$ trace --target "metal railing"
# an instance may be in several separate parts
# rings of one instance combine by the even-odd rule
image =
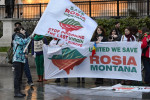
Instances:
[[[81,10],[87,14],[88,16],[96,18],[97,17],[120,17],[133,16],[138,17],[145,16],[149,16],[149,0],[99,0],[91,1],[84,0],[86,1],[81,1],[75,2],[72,0],[74,4],[78,6]],[[14,10],[14,14],[13,18],[20,18],[24,20],[39,20],[39,19],[42,15],[47,6],[47,3],[41,3],[39,4],[29,4],[15,5]],[[4,5],[0,5],[0,18],[4,18],[6,16],[5,11],[5,7]]]

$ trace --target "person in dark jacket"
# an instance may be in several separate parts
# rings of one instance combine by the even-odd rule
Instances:
[[[5,0],[5,13],[8,15],[4,18],[13,18],[14,8],[14,6],[15,0]]]
[[[118,34],[116,30],[114,29],[112,29],[109,36],[109,39],[108,39],[110,42],[115,41],[120,41],[120,37],[116,34]]]
[[[95,32],[92,37],[91,41],[95,41],[97,44],[101,42],[105,42],[108,41],[108,40],[105,34],[105,30],[100,26],[98,26]],[[95,84],[103,84],[103,78],[96,78]]]
[[[120,27],[120,22],[116,21],[115,24],[115,28],[114,28],[118,36],[119,42],[121,40],[122,32],[121,34]]]

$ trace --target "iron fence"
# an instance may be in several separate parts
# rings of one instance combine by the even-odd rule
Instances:
[[[89,16],[94,18],[105,17],[122,17],[131,16],[138,17],[145,16],[149,16],[149,0],[97,0],[93,1],[89,0],[84,0],[76,2],[72,0],[75,5],[76,5],[84,12]],[[13,18],[20,18],[24,20],[39,20],[39,19],[42,15],[47,6],[47,3],[42,3],[38,4],[21,4],[15,5],[14,14]],[[4,18],[6,16],[5,11],[5,5],[0,5],[0,18]]]

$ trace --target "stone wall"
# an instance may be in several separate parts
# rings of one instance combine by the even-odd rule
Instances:
[[[0,5],[5,5],[5,0],[0,0]]]

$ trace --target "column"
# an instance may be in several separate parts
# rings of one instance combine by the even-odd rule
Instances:
[[[12,35],[14,32],[14,23],[19,21],[20,23],[20,19],[7,18],[5,19],[1,19],[0,21],[4,22],[3,23],[3,35],[0,39],[0,47],[9,47],[11,45]]]

